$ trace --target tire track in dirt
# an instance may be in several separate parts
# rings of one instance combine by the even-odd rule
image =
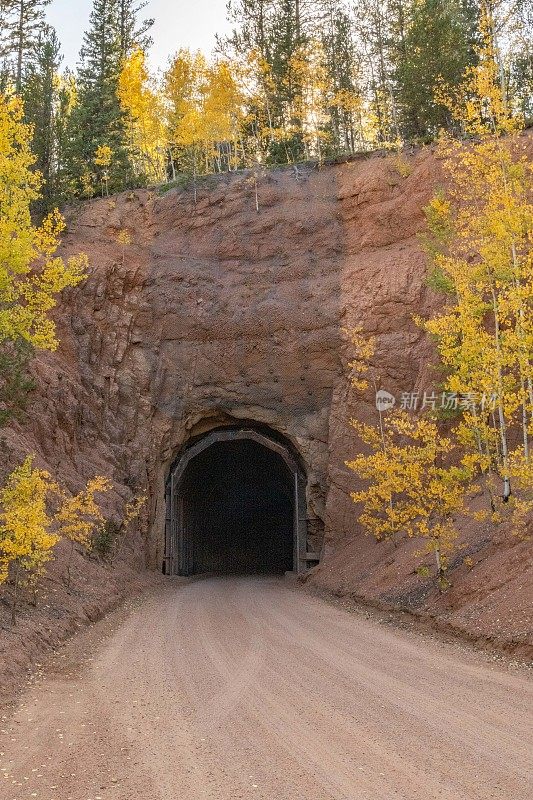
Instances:
[[[531,765],[533,749],[533,683],[527,675],[493,666],[483,654],[398,630],[347,612],[297,590],[283,579],[251,577],[169,581],[168,587],[136,602],[127,614],[100,623],[70,643],[58,659],[63,668],[50,671],[22,697],[16,710],[2,722],[0,800],[232,800],[237,797],[258,800],[528,800],[533,794]]]

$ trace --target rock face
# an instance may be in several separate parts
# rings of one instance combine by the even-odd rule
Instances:
[[[413,322],[413,315],[430,316],[443,302],[425,286],[426,261],[417,238],[424,225],[423,208],[440,180],[439,164],[428,148],[411,156],[408,176],[399,174],[395,157],[375,157],[325,168],[274,171],[258,180],[259,212],[255,209],[255,187],[249,175],[225,176],[200,184],[196,206],[190,190],[172,190],[165,194],[144,191],[96,200],[70,214],[64,254],[86,251],[91,261],[88,281],[64,295],[57,316],[61,346],[57,353],[40,355],[35,364],[38,385],[27,421],[6,431],[4,473],[30,451],[73,491],[97,472],[114,480],[117,493],[107,498],[109,514],[133,492],[146,492],[149,500],[143,523],[145,538],[132,542],[129,564],[161,570],[165,540],[165,483],[177,455],[197,436],[219,426],[245,421],[266,426],[289,441],[299,454],[307,474],[307,510],[312,548],[322,550],[322,562],[310,575],[315,585],[342,595],[426,613],[473,637],[491,639],[531,653],[531,599],[533,592],[533,559],[530,545],[479,527],[464,531],[464,549],[454,562],[454,589],[440,597],[432,580],[424,582],[414,573],[416,542],[404,542],[398,549],[369,539],[359,528],[350,494],[355,480],[344,464],[360,448],[348,419],[377,420],[372,398],[363,399],[352,389],[349,377],[352,350],[346,331],[358,327],[364,335],[376,337],[377,350],[372,360],[381,387],[396,395],[433,389],[438,382],[431,370],[436,358],[426,337]],[[132,244],[123,248],[116,239],[123,228],[130,233]]]
[[[349,348],[344,330],[359,325],[365,334],[377,336],[376,362],[386,389],[406,392],[421,385],[429,356],[427,343],[412,321],[412,314],[429,312],[432,301],[424,284],[425,261],[417,242],[425,205],[439,174],[433,155],[426,150],[413,158],[409,177],[400,177],[393,158],[378,157],[322,169],[279,170],[259,179],[259,213],[249,175],[226,176],[201,185],[196,206],[191,191],[172,190],[162,196],[146,190],[90,202],[70,216],[64,253],[85,251],[90,257],[90,276],[84,284],[64,296],[58,314],[60,349],[56,354],[40,356],[37,363],[39,389],[34,394],[29,422],[8,434],[9,444],[17,451],[35,450],[52,471],[65,477],[72,490],[95,471],[111,476],[124,497],[130,488],[149,491],[147,564],[155,568],[162,562],[165,479],[175,456],[191,437],[223,423],[244,419],[267,425],[291,441],[305,462],[308,478],[308,516],[314,531],[324,531],[330,544],[354,529],[354,509],[348,495],[353,480],[343,463],[356,446],[348,424],[351,413],[369,417],[373,408],[360,405],[348,383]],[[123,249],[116,239],[120,230],[128,229],[133,243]]]

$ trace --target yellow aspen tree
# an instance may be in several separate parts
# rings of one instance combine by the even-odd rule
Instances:
[[[369,387],[368,378],[368,373],[370,369],[370,360],[375,355],[376,343],[375,337],[369,337],[363,334],[362,327],[359,326],[354,328],[344,330],[352,345],[354,354],[352,359],[348,365],[351,372],[350,377],[353,388],[360,392],[364,392]]]
[[[7,580],[11,567],[13,574],[13,594],[11,608],[12,625],[16,624],[16,613],[19,595],[19,590],[23,573],[41,572],[45,564],[50,560],[53,547],[58,543],[59,536],[51,530],[53,521],[47,509],[47,501],[54,484],[49,474],[45,471],[34,468],[32,456],[28,456],[23,463],[11,473],[4,487],[0,491],[0,584]]]
[[[100,168],[101,190],[101,196],[109,196],[109,174],[108,170],[112,163],[113,152],[110,146],[103,144],[105,145],[99,145],[95,151],[93,160],[96,167]]]
[[[350,151],[355,152],[357,148],[364,149],[367,147],[369,142],[375,143],[376,137],[376,130],[370,128],[368,122],[368,115],[365,108],[363,96],[359,93],[352,90],[344,89],[340,89],[331,96],[328,104],[330,108],[337,109],[342,115],[345,121],[346,128],[350,131]]]
[[[57,303],[56,297],[64,288],[78,285],[84,278],[88,259],[83,253],[66,261],[56,255],[64,225],[63,219],[57,210],[48,215],[40,226],[33,224],[30,207],[40,196],[41,176],[32,169],[35,159],[31,151],[32,129],[23,122],[23,107],[19,98],[0,94],[0,341],[23,339],[37,348],[53,350],[57,347],[54,324],[48,315]]]
[[[127,529],[131,524],[131,523],[139,517],[143,508],[146,504],[147,498],[143,495],[136,496],[125,505],[124,513],[123,526]]]
[[[95,188],[93,182],[96,176],[89,170],[85,170],[80,177],[81,192],[81,196],[85,199],[90,199],[94,197],[95,193]]]
[[[127,229],[121,229],[118,233],[116,239],[117,243],[121,246],[122,256],[122,266],[125,262],[125,256],[126,248],[131,245],[132,241],[132,237],[130,233]]]
[[[426,329],[436,335],[443,363],[449,370],[447,389],[471,395],[494,397],[495,413],[494,423],[489,409],[483,406],[467,414],[460,431],[466,440],[475,441],[480,465],[495,463],[503,481],[503,499],[506,503],[511,496],[511,462],[531,461],[530,437],[533,433],[533,321],[533,265],[530,249],[533,236],[533,207],[530,199],[531,167],[524,154],[520,135],[524,123],[519,115],[512,115],[501,90],[488,19],[483,15],[481,25],[482,43],[477,66],[467,69],[463,85],[452,95],[443,90],[439,98],[448,108],[470,139],[460,142],[443,135],[438,146],[448,181],[447,195],[435,197],[426,212],[433,236],[432,255],[437,280],[450,289],[454,300],[445,313],[425,324]],[[522,444],[514,456],[510,451],[510,430],[517,425],[522,429]]]
[[[127,533],[131,527],[133,522],[139,518],[142,510],[146,506],[147,499],[145,495],[138,495],[133,497],[130,501],[125,504],[122,522],[119,531],[121,534],[118,545],[113,556],[112,563],[117,559],[121,552]]]
[[[365,529],[379,540],[384,538],[391,539],[397,534],[403,532],[409,537],[424,540],[424,553],[433,553],[436,561],[438,582],[441,590],[448,585],[445,576],[450,557],[456,546],[457,534],[455,519],[457,515],[466,514],[466,491],[471,474],[466,468],[447,464],[454,445],[450,439],[440,435],[436,422],[425,418],[416,419],[401,411],[392,413],[385,418],[382,432],[377,428],[352,419],[352,425],[370,452],[360,454],[346,465],[366,483],[366,487],[350,495],[354,502],[363,507],[358,519]]]
[[[31,454],[9,475],[4,487],[0,489],[0,585],[12,576],[13,590],[11,613],[13,625],[16,620],[16,611],[23,578],[35,588],[36,581],[43,575],[46,564],[51,560],[53,549],[62,537],[72,542],[71,552],[76,542],[86,546],[96,525],[103,521],[102,512],[95,500],[95,494],[109,491],[111,484],[107,479],[98,476],[89,481],[85,489],[75,496],[69,496],[58,484],[47,471],[35,468]],[[70,571],[70,560],[67,569]]]
[[[301,133],[307,159],[316,158],[322,162],[324,148],[330,138],[326,128],[330,118],[327,109],[328,105],[327,96],[329,81],[327,70],[324,65],[324,53],[321,43],[317,40],[311,40],[297,49],[291,60],[290,76],[298,87],[298,91],[295,100],[292,116],[297,122],[299,130],[294,132]]]
[[[257,50],[249,51],[243,60],[232,62],[231,67],[240,95],[240,125],[239,136],[242,165],[251,171],[247,181],[253,188],[255,209],[258,214],[260,209],[259,184],[260,178],[266,174],[266,163],[275,135],[271,111],[271,100],[274,90],[271,67]]]
[[[241,126],[244,119],[242,99],[231,64],[227,61],[218,61],[207,70],[205,89],[203,93],[200,111],[207,155],[211,163],[211,171],[228,171],[243,163],[244,154],[240,139]]]
[[[256,167],[267,160],[268,154],[277,134],[272,115],[272,98],[275,94],[276,89],[271,66],[257,50],[253,49],[247,53],[245,60],[233,64],[233,70],[237,77],[238,84],[243,95],[245,108],[242,126],[241,135],[247,137],[244,145],[246,166]]]
[[[464,459],[470,467],[490,476],[498,468],[500,449],[498,434],[492,423],[493,411],[497,395],[499,362],[493,333],[484,324],[487,313],[487,302],[469,287],[464,270],[458,269],[452,287],[456,299],[453,305],[436,318],[426,322],[416,320],[437,338],[439,354],[448,372],[445,384],[451,403],[459,410],[459,397],[462,404],[462,417],[456,428],[459,440],[468,450]],[[448,270],[438,280],[443,287],[450,278]],[[486,485],[491,494],[491,506],[496,510],[492,498],[492,487],[490,482]],[[442,258],[435,261],[444,268]],[[442,201],[438,199],[438,206],[442,209]]]
[[[180,163],[187,174],[192,175],[193,182],[194,203],[197,204],[197,176],[207,172],[208,152],[206,146],[206,139],[204,121],[199,107],[193,104],[182,118],[179,126],[175,132],[175,142],[180,152]]]
[[[196,177],[205,163],[203,148],[204,134],[200,110],[205,88],[207,64],[204,57],[200,52],[192,53],[187,49],[181,49],[174,58],[164,77],[164,97],[166,112],[166,126],[169,155],[174,180],[178,170],[193,176],[195,199],[196,203]]]
[[[397,535],[405,530],[406,524],[411,518],[411,508],[408,502],[402,499],[402,495],[406,491],[409,479],[403,468],[403,461],[395,461],[388,451],[393,445],[392,436],[373,426],[364,424],[352,418],[351,425],[356,431],[360,440],[370,449],[371,454],[359,454],[354,460],[347,462],[347,466],[358,475],[360,479],[367,482],[366,489],[351,493],[352,500],[363,507],[358,517],[360,524],[379,541],[388,539],[395,544]]]
[[[110,490],[111,484],[107,479],[101,476],[96,476],[88,482],[86,488],[74,496],[68,496],[64,490],[58,490],[58,507],[54,517],[55,528],[60,537],[69,541],[71,545],[66,569],[67,579],[67,586],[70,586],[71,576],[71,563],[75,545],[79,544],[85,549],[90,546],[92,534],[96,527],[104,523],[103,514],[96,501],[96,494],[104,493]]]
[[[126,115],[128,123],[129,139],[132,162],[138,175],[146,177],[151,183],[162,182],[165,176],[165,153],[166,149],[162,98],[151,80],[146,63],[146,58],[142,49],[136,49],[124,60],[118,82],[118,95],[122,109]]]
[[[244,118],[241,92],[238,86],[238,79],[231,63],[222,59],[209,66],[200,53],[192,54],[186,50],[181,50],[174,59],[165,77],[165,91],[168,126],[168,138],[171,144],[173,166],[177,163],[181,170],[192,175],[196,197],[196,178],[198,174],[232,170],[244,162],[244,150],[241,134],[241,129]]]
[[[378,381],[375,371],[371,370],[370,361],[375,354],[376,344],[376,338],[363,335],[361,326],[345,331],[348,336],[353,347],[354,353],[353,359],[349,364],[351,385],[360,394],[364,393],[369,387],[369,377],[372,377],[373,386],[377,399]],[[379,448],[382,455],[386,457],[390,438],[386,436],[384,424],[384,413],[381,406],[377,403],[378,421],[379,419],[378,429],[363,425],[355,420],[351,421],[352,426],[358,430],[361,438],[367,444],[375,444],[374,434],[379,433]],[[388,525],[381,533],[381,537],[390,540],[396,548],[397,545],[396,536],[401,530],[401,509],[395,509],[395,498],[390,491],[384,499],[388,507]],[[372,441],[366,441],[369,436]]]

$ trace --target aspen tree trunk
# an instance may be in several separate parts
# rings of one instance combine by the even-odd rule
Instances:
[[[268,145],[271,145],[273,138],[273,123],[271,113],[270,105],[266,88],[265,89],[265,99],[267,115],[268,119],[269,135],[270,140]]]
[[[301,23],[300,4],[300,0],[295,0],[295,19],[296,35],[298,44],[300,43],[301,33]]]
[[[70,589],[71,581],[71,566],[74,549],[75,544],[74,540],[71,540],[71,545],[68,559],[66,572],[67,574],[67,588]]]
[[[12,602],[11,609],[11,622],[12,626],[16,626],[16,614],[18,598],[18,594],[20,574],[20,561],[17,559],[16,563],[14,585],[14,589]]]
[[[526,459],[529,459],[529,453],[527,413],[525,406],[526,401],[525,384],[527,384],[527,395],[529,396],[530,412],[530,422],[533,422],[533,383],[531,375],[531,370],[530,355],[525,342],[524,321],[524,311],[523,306],[521,303],[518,312],[517,329],[521,352],[525,356],[524,363],[521,357],[519,361],[519,367],[522,386],[522,402],[523,406],[522,411],[523,423],[524,447],[526,455]],[[511,255],[514,273],[513,282],[516,291],[520,288],[518,260],[518,256],[516,248],[516,244],[513,237],[511,243]],[[508,185],[507,172],[499,141],[497,139],[497,145],[500,156],[500,163],[505,191],[508,192]],[[526,377],[524,377],[524,365],[525,367]],[[493,119],[493,126],[495,129],[495,122]]]
[[[378,8],[376,19],[377,25],[377,35],[380,70],[380,79],[382,92],[388,94],[391,106],[391,112],[393,125],[396,137],[399,141],[400,135],[397,120],[397,116],[396,105],[391,84],[388,78],[385,64],[383,26],[383,21],[380,8]]]
[[[500,438],[501,437],[497,436],[495,444],[497,463],[501,463],[501,453]],[[492,421],[492,426],[495,432],[498,433],[498,427],[494,411],[493,411],[491,415]]]
[[[437,568],[437,572],[439,583],[439,589],[441,592],[440,582],[444,575],[444,571],[442,565],[442,559],[440,546],[440,542],[436,539],[435,554]]]
[[[172,154],[171,148],[169,146],[168,151],[169,160],[170,164],[172,173],[172,180],[176,182],[176,172],[174,160]]]
[[[520,306],[517,319],[517,332],[521,351],[519,361],[522,401],[522,422],[526,459],[529,459],[529,441],[528,432],[527,403],[529,399],[529,410],[530,418],[529,423],[533,423],[533,384],[531,376],[531,365],[529,355],[525,341],[524,322],[524,308]],[[517,262],[516,251],[514,242],[512,246],[513,252],[513,262],[515,266]],[[516,277],[514,280],[515,289],[518,289],[520,285]]]
[[[492,42],[493,55],[497,66],[501,93],[503,101],[505,107],[507,107],[507,87],[505,75],[505,70],[497,36],[496,28],[493,11],[493,4],[490,0],[484,3],[487,20],[489,25]]]
[[[378,408],[379,424],[380,434],[383,452],[386,453],[387,451],[386,444],[383,421],[383,416],[382,412],[380,408]],[[395,533],[397,532],[393,530],[390,537],[394,547],[397,548],[397,543]],[[389,509],[391,513],[391,521],[392,517],[394,508],[392,497],[391,496],[389,499]],[[377,395],[377,384],[374,380],[374,388]]]
[[[526,404],[525,400],[526,394],[526,389],[525,382],[521,374],[521,392],[523,400],[522,401],[522,428],[523,434],[524,456],[527,462],[529,460],[529,446],[528,425]]]
[[[477,413],[474,410],[474,418],[476,421],[475,435],[479,454],[481,458],[486,457],[488,465],[486,470],[482,468],[482,473],[490,478],[492,470],[492,457],[489,440],[486,434],[486,429],[487,421],[483,430],[478,421]],[[489,495],[491,509],[494,513],[496,507],[490,481],[489,479],[485,484]],[[484,429],[484,435],[481,434]]]
[[[379,134],[382,141],[385,137],[384,125],[382,116],[381,101],[380,103],[378,88],[372,58],[368,56],[366,49],[366,43],[364,42],[363,44],[370,70],[371,84],[372,91],[374,98],[374,106],[376,115]]]
[[[16,93],[21,94],[22,82],[23,47],[24,41],[24,20],[25,0],[19,0],[19,19],[17,33],[17,61],[16,84]]]
[[[509,458],[507,438],[507,433],[503,402],[503,389],[502,358],[500,336],[500,328],[498,307],[496,295],[494,287],[491,287],[495,328],[495,341],[497,357],[498,361],[497,365],[498,385],[498,414],[502,461],[503,469],[503,501],[507,502],[511,494],[510,478],[509,473]]]
[[[241,133],[239,136],[238,142],[240,145],[242,157],[242,162],[241,162],[244,168],[246,168],[248,160],[247,158],[247,154],[243,138]],[[236,172],[238,168],[239,168],[236,164]],[[237,144],[236,146],[236,153],[237,151]]]

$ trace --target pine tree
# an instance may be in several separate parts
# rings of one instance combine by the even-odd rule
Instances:
[[[0,11],[0,20],[4,14],[3,25],[3,40],[4,60],[9,64],[8,68],[13,78],[16,92],[21,93],[24,69],[35,58],[46,22],[45,18],[46,8],[52,0],[7,0]]]
[[[119,28],[120,50],[121,56],[123,60],[129,56],[137,49],[146,52],[152,44],[152,40],[148,32],[154,23],[154,19],[147,19],[139,23],[138,18],[139,13],[147,6],[147,2],[142,2],[138,5],[137,0],[118,0],[118,22]]]
[[[354,152],[356,140],[361,138],[361,125],[359,113],[361,109],[361,92],[358,82],[358,68],[353,38],[353,24],[343,0],[319,0],[318,5],[318,22],[321,28],[321,41],[324,53],[324,64],[327,74],[328,94],[329,98],[328,111],[330,117],[329,132],[333,150]]]
[[[24,72],[22,97],[24,102],[25,119],[32,126],[33,132],[32,150],[36,157],[35,167],[43,177],[42,197],[36,206],[40,212],[48,212],[57,205],[56,188],[57,159],[55,133],[56,129],[55,120],[57,109],[58,70],[61,61],[59,40],[53,27],[45,26],[37,47],[35,60],[27,66]]]
[[[90,28],[85,34],[78,74],[78,101],[71,118],[73,137],[69,147],[70,170],[81,194],[89,184],[93,186],[100,180],[112,191],[120,191],[133,183],[133,172],[128,153],[125,115],[121,108],[118,96],[118,83],[122,65],[119,11],[117,0],[95,0],[90,18]],[[96,152],[103,147],[109,148],[112,154],[109,165],[96,164]]]
[[[295,62],[302,49],[309,41],[309,37],[302,4],[293,0],[279,0],[272,26],[270,47],[271,59],[270,63],[272,78],[276,88],[273,105],[273,112],[277,125],[284,134],[278,146],[272,147],[269,157],[272,162],[298,161],[304,157],[305,149],[302,134],[298,100],[301,98],[302,88],[299,78],[299,70],[295,68]]]
[[[73,148],[77,140],[77,132],[74,126],[74,112],[76,108],[78,92],[76,78],[72,72],[66,70],[62,75],[56,76],[55,107],[53,137],[55,146],[54,195],[55,202],[59,205],[66,202],[70,202],[77,196],[78,188],[72,169],[73,159]]]
[[[438,87],[443,84],[449,87],[459,86],[466,67],[475,62],[476,15],[471,3],[460,0],[422,0],[412,6],[408,27],[396,39],[396,66],[394,76],[397,87],[400,129],[404,139],[433,138],[441,128],[449,128],[452,120],[448,109],[434,100]]]
[[[230,0],[227,7],[229,19],[235,26],[230,36],[223,40],[218,39],[218,45],[221,52],[234,63],[239,65],[241,73],[241,82],[247,96],[247,109],[242,135],[245,145],[249,152],[249,161],[253,163],[266,161],[269,153],[277,140],[280,129],[279,119],[276,115],[277,102],[276,97],[276,84],[272,70],[272,28],[277,6],[276,0]]]
[[[395,95],[393,89],[393,66],[391,56],[391,45],[395,40],[391,33],[391,24],[392,16],[389,12],[388,4],[384,4],[381,0],[357,0],[355,7],[355,30],[358,50],[363,68],[369,105],[370,123],[375,132],[374,136],[378,143],[398,140],[400,136]]]
[[[235,24],[232,34],[224,40],[219,40],[219,47],[223,50],[230,49],[235,56],[243,58],[251,51],[257,51],[261,58],[270,63],[271,57],[270,47],[271,41],[271,31],[272,21],[275,15],[276,0],[229,0],[227,8],[229,20]]]
[[[9,25],[10,15],[13,9],[16,0],[0,0],[0,91],[5,91],[7,87],[9,74],[10,74],[9,59],[10,54]]]

